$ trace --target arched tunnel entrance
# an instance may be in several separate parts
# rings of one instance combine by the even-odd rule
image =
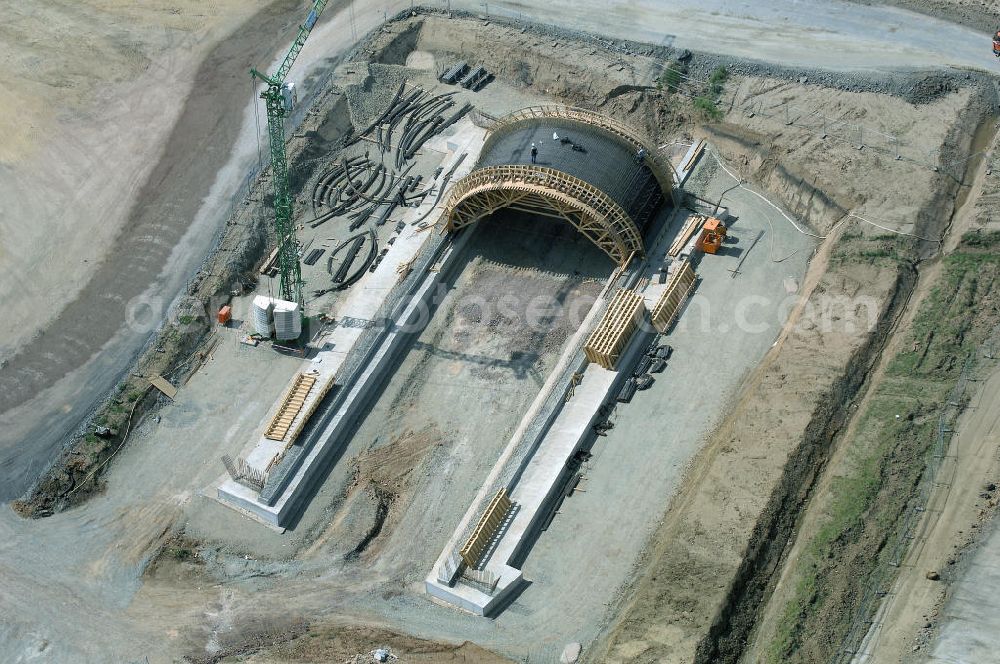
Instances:
[[[626,128],[603,116],[579,109],[552,106],[523,109],[497,121],[486,140],[477,167],[453,187],[446,205],[447,229],[456,231],[505,208],[563,220],[569,223],[619,265],[644,252],[643,234],[670,191],[672,180],[644,142]]]
[[[620,265],[634,253],[643,254],[642,239],[636,226],[621,208],[600,191],[571,176],[546,168],[514,166],[501,166],[477,170],[456,186],[453,203],[450,207],[449,230],[458,230],[505,208],[566,220]]]

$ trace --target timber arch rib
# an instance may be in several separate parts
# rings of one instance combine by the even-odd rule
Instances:
[[[672,180],[643,141],[623,125],[593,112],[558,106],[524,108],[496,121],[486,139],[477,168],[453,187],[446,202],[445,220],[448,230],[456,231],[505,208],[561,219],[570,223],[619,265],[644,252],[642,233],[670,191]],[[538,144],[538,163],[531,163],[530,147]],[[645,150],[645,158],[638,158],[639,149]]]
[[[563,219],[569,222],[619,264],[625,263],[633,253],[643,254],[643,244],[638,229],[621,207],[598,189],[579,179],[551,168],[520,165],[491,166],[474,171],[453,188],[447,208],[448,230],[458,230],[492,214],[498,210],[508,208]]]

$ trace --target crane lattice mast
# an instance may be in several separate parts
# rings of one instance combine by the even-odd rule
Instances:
[[[280,295],[282,299],[303,305],[301,270],[293,220],[293,202],[290,190],[285,142],[284,120],[291,107],[290,95],[285,91],[285,79],[329,0],[315,0],[306,19],[300,26],[295,40],[276,73],[270,76],[252,68],[251,74],[265,83],[266,87],[260,96],[266,103],[274,198],[275,225],[278,245],[277,260],[280,276]]]

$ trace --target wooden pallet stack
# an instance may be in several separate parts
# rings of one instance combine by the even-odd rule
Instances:
[[[688,243],[695,231],[699,229],[705,221],[706,217],[699,215],[692,215],[686,222],[684,226],[675,238],[668,251],[668,255],[672,257],[676,257]]]
[[[645,309],[642,296],[630,290],[619,289],[597,327],[586,342],[584,349],[587,359],[609,370],[613,370],[622,352],[641,322]]]
[[[653,325],[661,334],[666,332],[679,311],[681,305],[693,287],[697,277],[689,262],[683,261],[672,273],[666,288],[651,312],[651,317]]]
[[[475,568],[486,547],[497,533],[504,522],[513,505],[507,494],[506,488],[501,488],[491,501],[465,545],[460,550],[460,555],[464,563],[471,568]]]

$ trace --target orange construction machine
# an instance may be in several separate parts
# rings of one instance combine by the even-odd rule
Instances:
[[[997,30],[993,38],[993,52],[996,57],[1000,57],[1000,30]]]
[[[706,220],[703,226],[701,234],[696,243],[696,249],[708,254],[716,254],[721,246],[727,234],[727,228],[719,219],[712,217]]]

